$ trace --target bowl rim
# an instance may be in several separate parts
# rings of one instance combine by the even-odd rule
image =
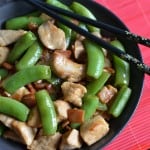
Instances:
[[[133,110],[130,111],[130,115],[128,115],[128,116],[124,122],[125,122],[123,126],[118,131],[113,135],[112,135],[113,137],[106,140],[106,142],[101,142],[101,145],[99,145],[99,142],[96,143],[91,146],[90,150],[94,150],[106,147],[107,145],[113,141],[114,141],[114,140],[126,126],[129,121],[134,114],[136,109],[138,105],[139,104],[143,89],[144,81],[144,73],[141,73],[141,80],[139,92],[140,90],[140,92],[137,97],[138,97],[138,99],[136,105],[134,105]],[[86,2],[81,0],[74,0],[76,1],[85,4],[83,3],[88,3],[87,6],[90,2],[91,6],[101,9],[106,10],[104,11],[110,14],[112,19],[117,21],[120,27],[120,24],[122,28],[129,30],[127,27],[118,16],[111,11],[107,8],[99,3],[92,0],[86,0]],[[137,44],[135,44],[135,46],[138,51],[137,51],[138,53],[137,54],[139,58],[137,58],[143,62],[142,55],[140,50]],[[5,6],[11,4],[15,3],[17,3],[20,1],[18,0],[15,1],[11,0],[7,0],[9,1],[5,0],[8,2],[4,5],[0,5],[0,7],[7,7]],[[80,149],[82,150],[86,148],[84,148],[84,147]],[[63,0],[65,1],[67,0]]]

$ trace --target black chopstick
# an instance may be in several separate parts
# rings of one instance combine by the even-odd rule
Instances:
[[[123,38],[134,41],[134,42],[144,45],[148,47],[150,47],[150,39],[146,38],[130,32],[126,30],[121,29],[117,27],[107,24],[101,21],[94,20],[83,16],[79,15],[67,10],[65,10],[61,8],[59,8],[55,6],[47,4],[47,5],[44,6],[51,10],[52,10],[60,14],[65,15],[72,18],[77,19],[77,20],[94,26],[105,30],[120,36]],[[39,2],[41,1],[36,0]]]
[[[55,9],[55,12],[48,7],[48,3],[47,5],[46,3],[39,0],[26,0],[26,2],[31,2],[29,3],[34,4],[34,7],[35,5],[37,9],[49,15],[65,25],[69,27],[80,34],[93,41],[100,45],[104,48],[108,50],[121,58],[136,65],[136,67],[145,73],[148,73],[146,74],[150,75],[150,67],[143,63],[141,61],[134,57],[128,54],[113,46],[109,44],[103,40],[97,37],[81,28],[77,26],[69,21],[65,19],[60,15],[57,14]]]

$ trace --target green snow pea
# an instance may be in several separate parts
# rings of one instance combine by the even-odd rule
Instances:
[[[26,121],[30,110],[29,109],[27,106],[20,102],[11,98],[0,96],[0,113],[7,114],[5,115],[11,116],[21,121]]]
[[[87,74],[88,76],[96,79],[99,78],[102,73],[104,66],[104,55],[100,46],[93,42],[88,40],[86,40],[85,39],[84,44],[86,50],[87,56]]]
[[[45,79],[50,79],[51,77],[51,71],[49,66],[41,65],[35,65],[37,66],[33,66],[25,68],[17,72],[5,80],[4,81],[2,84],[2,87],[8,92],[12,94],[13,93],[20,88],[32,82],[44,79],[47,80]]]
[[[123,111],[128,101],[131,94],[131,89],[125,85],[123,85],[119,91],[115,99],[111,105],[109,109],[109,113],[113,115],[115,117],[119,117],[119,116]]]
[[[72,10],[76,13],[85,17],[87,17],[91,19],[96,20],[96,18],[91,11],[89,11],[86,7],[81,4],[77,2],[73,2],[70,7],[71,9]],[[100,29],[90,25],[87,25],[87,29],[88,28],[90,32],[100,32]]]
[[[108,109],[107,104],[103,103],[100,101],[99,100],[99,104],[97,110],[103,111],[107,111]]]
[[[29,24],[32,24],[41,25],[43,22],[42,18],[34,16],[21,16],[19,17],[13,18],[6,21],[6,26],[5,24],[6,29],[18,30],[19,29],[27,29]]]
[[[41,13],[40,11],[35,11],[31,12],[23,16],[30,17],[38,17],[42,14]]]
[[[46,3],[59,7],[66,10],[71,11],[71,9],[69,7],[58,0],[46,0]]]
[[[45,135],[51,135],[56,133],[57,129],[57,121],[55,109],[53,102],[49,94],[46,90],[40,90],[42,91],[38,91],[35,95],[37,101],[37,105],[39,110],[42,123],[43,130]]]
[[[129,83],[130,77],[130,67],[128,62],[127,62],[115,55],[113,55],[113,60],[115,71],[115,79],[114,84],[115,86],[120,87],[125,84],[126,85],[130,84]],[[123,51],[125,51],[124,47],[123,46],[120,41],[116,40],[115,40],[111,42],[112,45]]]
[[[25,68],[35,65],[37,61],[38,61],[41,56],[42,52],[42,48],[38,42],[37,41],[35,42],[29,47],[27,51],[18,63],[16,64],[16,68],[19,70]]]
[[[20,56],[21,58],[21,56],[33,43],[37,38],[36,37],[33,33],[29,31],[30,32],[28,32],[21,37],[16,43],[11,51],[8,56],[8,62],[12,63],[16,61]]]
[[[92,81],[87,84],[87,94],[92,94],[93,95],[97,94],[97,93],[104,85],[107,81],[111,75],[109,72],[103,71],[100,77],[99,78]]]
[[[8,73],[8,70],[4,69],[5,68],[0,68],[0,78],[2,79],[6,77]]]
[[[83,104],[82,109],[85,110],[85,115],[84,119],[87,120],[91,118],[94,113],[95,113],[97,108],[98,108],[99,104],[99,100],[97,96],[91,95],[86,95],[83,99]]]

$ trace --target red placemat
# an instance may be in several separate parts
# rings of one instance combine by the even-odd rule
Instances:
[[[110,144],[106,146],[103,150],[150,150],[150,76],[146,75],[145,76],[144,87],[140,102],[133,116],[130,120],[126,126],[122,131]],[[103,5],[109,9],[121,19],[126,25],[129,29],[131,31],[140,35],[142,35],[150,38],[150,0],[95,0],[99,3]],[[150,48],[147,48],[143,46],[140,46],[140,48],[144,62],[149,65],[150,65]]]

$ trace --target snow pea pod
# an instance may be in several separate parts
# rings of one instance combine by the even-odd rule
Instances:
[[[87,94],[92,94],[93,95],[97,94],[97,93],[104,85],[107,81],[111,75],[109,72],[103,71],[100,77],[97,79],[90,82],[89,83],[87,86]]]
[[[115,86],[120,87],[125,84],[126,85],[130,84],[129,83],[130,77],[130,67],[128,62],[127,62],[115,55],[113,55],[113,60],[115,71],[115,79],[114,84]],[[124,47],[123,46],[120,41],[116,40],[115,40],[111,42],[112,45],[123,51],[125,51]]]
[[[71,9],[66,5],[62,3],[58,0],[46,0],[46,3],[59,7],[66,10],[71,11]]]
[[[119,91],[115,99],[111,105],[109,109],[109,113],[113,115],[115,117],[119,117],[119,116],[123,111],[128,101],[131,94],[131,89],[125,85],[123,85]]]
[[[99,78],[102,73],[104,66],[104,55],[100,46],[93,42],[88,40],[86,40],[85,39],[84,44],[86,50],[87,56],[87,74],[88,76],[96,79]]]
[[[18,60],[20,61],[16,64],[16,67],[18,70],[32,66],[38,61],[41,56],[42,52],[42,48],[38,42],[37,41],[35,42],[30,46],[25,54],[21,59],[22,60]]]
[[[37,105],[39,110],[42,123],[43,130],[45,135],[49,135],[49,134],[51,135],[56,133],[57,127],[57,121],[56,114],[53,102],[50,96],[46,90],[40,90],[42,91],[38,91],[35,95],[37,101]]]
[[[87,17],[91,19],[96,20],[96,18],[91,11],[89,11],[86,7],[81,4],[77,2],[73,2],[70,7],[74,12],[85,17]],[[90,32],[100,32],[100,29],[90,25],[87,25],[87,29],[88,28]]]
[[[4,81],[2,84],[2,87],[8,92],[12,94],[13,93],[20,88],[32,82],[44,79],[50,79],[51,77],[51,71],[49,66],[41,65],[35,65],[37,66],[33,66],[25,68],[17,72],[5,80]]]
[[[26,121],[30,110],[29,109],[27,106],[20,102],[11,98],[0,96],[0,113],[7,114],[5,115],[11,116],[21,121]]]
[[[41,25],[43,23],[43,19],[39,18],[41,17],[31,16],[20,16],[22,17],[18,17],[7,20],[5,25],[6,29],[18,30],[19,29],[27,29],[29,24]]]
[[[23,16],[32,17],[30,16],[34,17],[38,17],[42,14],[41,13],[40,11],[35,11],[31,12]]]
[[[37,38],[36,37],[33,33],[29,31],[30,32],[28,32],[19,39],[16,43],[11,51],[8,56],[8,62],[12,63],[20,57],[21,57],[21,56],[33,43]]]
[[[101,102],[100,100],[99,103],[97,110],[103,111],[107,111],[108,109],[107,105],[106,104]]]
[[[4,69],[5,68],[0,68],[0,79],[1,79],[5,78],[8,74],[8,70]]]
[[[82,109],[85,110],[85,115],[84,119],[87,120],[91,118],[94,113],[95,113],[97,108],[98,108],[99,104],[99,100],[97,96],[92,95],[88,95],[84,97],[83,100],[83,104]]]

